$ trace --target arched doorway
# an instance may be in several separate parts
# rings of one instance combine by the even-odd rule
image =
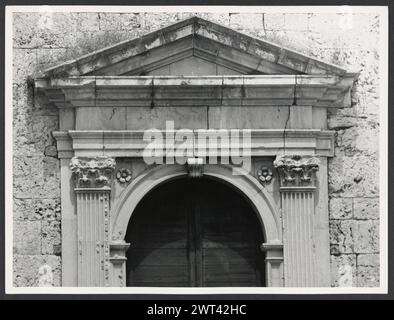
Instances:
[[[222,182],[207,178],[191,179],[183,177],[161,184],[147,194],[136,207],[129,222],[125,240],[132,245],[127,253],[126,276],[128,286],[178,286],[182,287],[265,286],[264,253],[259,249],[264,240],[261,223],[249,202],[241,194]]]

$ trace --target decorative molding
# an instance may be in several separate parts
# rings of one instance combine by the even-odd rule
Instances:
[[[126,168],[122,168],[118,170],[116,174],[116,177],[119,182],[123,184],[123,183],[130,182],[132,178],[132,174],[131,170],[130,170]]]
[[[190,158],[188,159],[187,160],[187,165],[188,173],[189,177],[193,178],[197,178],[202,177],[203,173],[203,159],[201,158]]]
[[[256,178],[250,175],[233,175],[235,166],[216,164],[204,164],[204,177],[210,177],[233,186],[247,197],[256,211],[260,221],[262,221],[262,229],[265,235],[265,240],[269,243],[278,243],[282,237],[282,227],[279,210],[274,199],[270,193],[258,182]],[[157,186],[166,181],[170,181],[178,177],[187,177],[188,173],[186,165],[164,165],[154,166],[144,171],[129,184],[122,193],[111,210],[111,216],[113,220],[111,232],[112,239],[125,239],[127,228],[128,223],[132,217],[133,212],[142,198]]]
[[[141,157],[143,151],[149,142],[143,140],[144,131],[134,130],[70,130],[66,131],[56,131],[53,134],[57,141],[57,146],[59,157],[70,158],[70,154],[81,157],[94,157],[104,155],[110,157]],[[262,157],[263,156],[275,156],[279,153],[288,152],[292,154],[296,154],[308,156],[317,156],[330,157],[334,155],[334,132],[326,130],[312,129],[288,129],[284,130],[276,129],[250,129],[251,141],[251,152],[250,156]],[[203,133],[208,137],[217,137],[218,133],[213,129],[201,129],[197,130],[193,130],[195,141],[198,133]],[[196,154],[202,150],[198,150],[198,144],[194,142]],[[209,148],[205,152],[208,157],[211,152]],[[166,150],[163,150],[163,155],[166,156]],[[240,135],[242,137],[242,129],[240,129]],[[285,133],[287,139],[283,139]],[[175,140],[175,148],[178,146]],[[163,130],[163,135],[167,132]]]
[[[291,105],[294,100],[294,92],[296,87],[297,97],[297,106],[328,107],[350,107],[350,89],[353,84],[353,77],[341,77],[329,75],[293,75],[273,75],[201,76],[197,77],[187,76],[174,76],[170,77],[150,76],[139,77],[131,76],[90,76],[36,80],[36,86],[39,91],[43,91],[48,100],[60,108],[91,107],[142,107],[151,106],[152,100],[152,89],[155,93],[154,100],[154,106],[202,106],[258,106]]]
[[[110,255],[110,261],[112,264],[112,268],[111,285],[115,287],[122,287],[126,286],[126,260],[127,262],[126,252],[131,245],[123,240],[118,240],[116,241],[111,241],[109,245]]]
[[[270,242],[261,244],[260,249],[266,253],[265,261],[268,284],[268,286],[273,287],[283,287],[284,283],[284,270],[283,265],[284,261],[283,250],[283,245],[279,240],[274,242]]]
[[[126,256],[126,252],[130,246],[130,244],[125,242],[124,240],[114,240],[110,242],[110,261],[115,262],[120,262],[125,261],[127,260]]]
[[[273,250],[279,251],[283,250],[283,243],[279,242],[272,242],[270,243],[265,243],[261,244],[260,249],[263,251],[275,251]],[[283,257],[282,258],[283,260]]]
[[[274,166],[278,169],[281,179],[282,187],[295,186],[300,187],[312,185],[313,179],[313,174],[318,170],[320,162],[318,158],[311,156],[307,157],[298,155],[279,155],[273,162]]]
[[[272,176],[273,174],[271,169],[265,166],[263,166],[257,171],[257,175],[260,182],[264,184],[269,184],[272,180]]]
[[[103,156],[99,156],[94,158],[84,157],[73,157],[70,162],[70,168],[74,175],[76,179],[76,188],[86,188],[101,189],[110,188],[112,173],[114,170],[116,164],[114,159],[109,157]]]

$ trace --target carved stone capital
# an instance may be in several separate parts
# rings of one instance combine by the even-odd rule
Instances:
[[[203,159],[201,158],[191,158],[187,159],[187,165],[189,177],[193,178],[197,178],[202,176],[203,174]]]
[[[117,240],[119,241],[114,241],[110,242],[110,261],[114,263],[122,263],[126,261],[127,260],[126,256],[126,252],[130,246],[130,244],[122,240]]]
[[[115,161],[113,158],[102,156],[92,158],[88,157],[73,157],[70,162],[70,168],[74,175],[76,182],[76,188],[81,188],[110,189],[112,174],[115,168]]]
[[[275,167],[279,172],[282,187],[297,187],[309,186],[313,185],[314,172],[318,170],[320,162],[318,158],[311,156],[287,155],[281,155],[276,157],[275,161],[273,163]]]

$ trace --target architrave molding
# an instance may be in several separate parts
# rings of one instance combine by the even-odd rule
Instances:
[[[100,156],[125,157],[142,157],[142,153],[149,142],[143,140],[144,131],[134,130],[70,130],[66,131],[57,131],[52,133],[57,141],[58,155],[61,158],[69,158],[73,156]],[[250,154],[245,148],[243,156],[249,155],[253,157],[264,156],[275,156],[279,154],[289,154],[312,155],[330,157],[334,155],[334,131],[315,129],[288,129],[284,130],[276,129],[257,129],[255,130],[249,130],[251,138]],[[209,139],[217,139],[219,130],[209,129],[193,130],[195,142],[199,134],[203,134]],[[212,155],[212,151],[199,148],[198,143],[193,143],[196,156],[203,155],[207,156]],[[222,155],[228,155],[226,150],[221,149]],[[167,150],[163,150],[164,157]],[[178,143],[175,140],[175,149]],[[242,136],[242,130],[238,130]],[[162,134],[166,134],[165,129]]]

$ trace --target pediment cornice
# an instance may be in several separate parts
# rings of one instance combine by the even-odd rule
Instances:
[[[265,40],[255,38],[201,18],[194,17],[153,32],[139,38],[129,40],[113,45],[45,70],[41,76],[49,78],[71,76],[98,75],[140,75],[149,70],[191,55],[226,66],[245,74],[290,74],[329,75],[344,76],[348,71],[338,66],[324,62]]]

